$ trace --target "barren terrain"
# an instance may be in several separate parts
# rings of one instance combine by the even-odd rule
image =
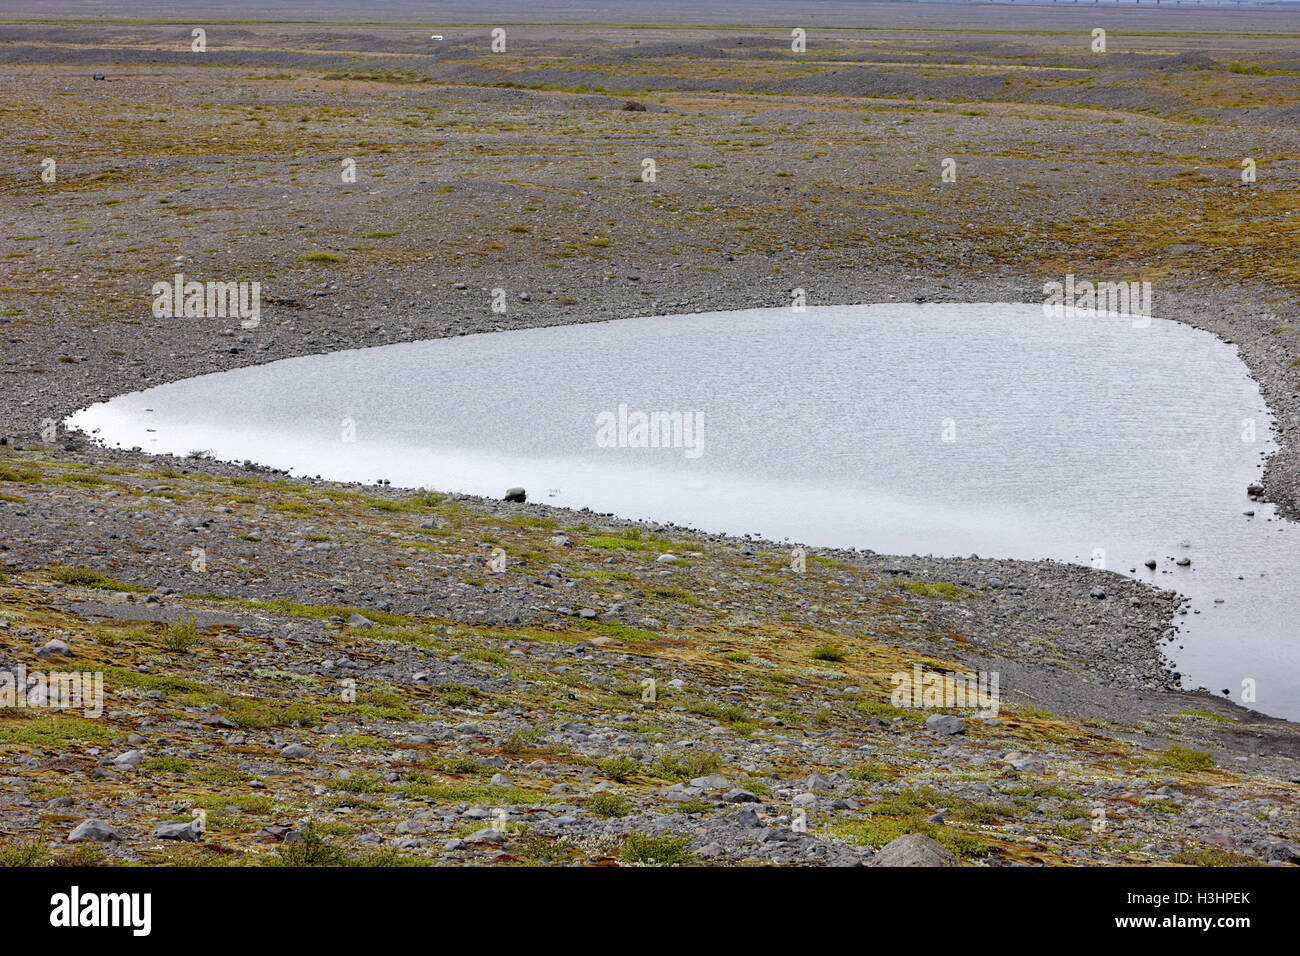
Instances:
[[[296,355],[470,332],[787,303],[797,287],[815,304],[885,301],[1041,301],[1043,282],[1064,277],[1152,281],[1156,311],[1235,342],[1278,419],[1261,496],[1295,519],[1300,478],[1300,272],[1295,261],[1300,15],[1197,10],[1170,27],[1146,10],[1109,12],[1108,53],[1094,54],[1084,11],[1030,9],[1012,33],[1005,8],[926,10],[900,3],[863,28],[810,27],[806,53],[791,53],[788,26],[508,25],[505,53],[490,51],[492,24],[210,22],[205,53],[191,52],[191,24],[140,21],[0,22],[0,665],[103,672],[103,717],[23,707],[0,711],[0,855],[8,862],[258,863],[677,862],[863,864],[898,834],[924,831],[966,863],[1288,863],[1297,860],[1298,729],[1207,693],[1180,690],[1158,654],[1174,634],[1177,600],[1120,576],[1076,566],[817,552],[797,575],[783,547],[590,514],[422,491],[336,486],[203,459],[153,460],[46,427],[89,402],[179,378]],[[890,675],[919,665],[934,672],[999,671],[1003,712],[989,720],[963,713],[961,732],[889,702]],[[151,316],[150,286],[174,275],[262,283],[262,324]],[[200,839],[159,839],[156,826],[208,811]],[[101,820],[116,838],[67,842],[84,820]],[[511,555],[506,575],[488,573],[493,547]],[[508,312],[491,311],[492,289],[507,289]]]

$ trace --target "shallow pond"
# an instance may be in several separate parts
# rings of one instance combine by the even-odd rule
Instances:
[[[1193,599],[1174,658],[1187,686],[1241,694],[1242,680],[1256,682],[1256,709],[1300,719],[1300,535],[1245,495],[1270,447],[1268,409],[1232,346],[1175,321],[1102,317],[1046,318],[1036,306],[971,304],[772,309],[662,317],[486,334],[312,356],[190,379],[100,403],[68,420],[109,444],[180,455],[196,450],[343,481],[376,481],[499,497],[507,486],[524,485],[531,500],[817,546],[859,547],[886,553],[1058,559],[1105,566],[1181,592]]]

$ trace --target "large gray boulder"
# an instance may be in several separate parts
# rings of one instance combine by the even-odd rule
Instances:
[[[952,867],[961,865],[956,856],[929,837],[921,833],[910,833],[895,839],[880,850],[874,857],[870,865],[892,867]]]
[[[926,729],[934,733],[942,735],[965,734],[964,722],[959,718],[951,715],[931,715],[925,722]]]
[[[67,837],[69,842],[89,841],[94,842],[106,842],[121,841],[123,837],[121,833],[102,820],[94,819],[88,819],[79,824]]]
[[[162,822],[155,825],[155,837],[162,839],[180,840],[190,842],[198,842],[203,832],[195,820],[187,822]]]

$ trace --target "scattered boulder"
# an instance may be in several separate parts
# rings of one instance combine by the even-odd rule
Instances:
[[[196,821],[188,822],[162,822],[155,826],[155,836],[161,839],[181,840],[191,842],[197,842],[203,834]]]
[[[1300,864],[1300,851],[1296,847],[1282,841],[1269,839],[1256,846],[1256,853],[1263,859],[1269,862],[1275,862],[1287,864]]]
[[[964,723],[960,718],[950,715],[931,715],[925,722],[926,730],[942,735],[949,735],[964,734],[965,730]]]
[[[133,769],[144,761],[144,755],[138,750],[133,749],[124,753],[113,759],[112,763],[120,769]]]
[[[952,867],[961,865],[957,857],[931,838],[921,833],[910,833],[895,839],[882,848],[874,857],[869,865],[874,866],[899,867]]]
[[[98,842],[107,842],[120,841],[124,839],[123,835],[104,821],[97,819],[88,819],[79,824],[68,836],[68,842],[79,842],[83,841]]]
[[[754,808],[748,807],[743,807],[735,814],[735,821],[738,826],[748,829],[757,829],[763,826],[762,822]]]
[[[1002,762],[1022,772],[1045,773],[1045,762],[1041,756],[1023,753],[1018,751],[1013,751],[1008,753],[1002,758]]]
[[[805,788],[809,791],[815,793],[822,793],[827,792],[833,789],[833,785],[831,781],[824,776],[818,773],[813,773],[805,780]]]
[[[730,787],[730,783],[724,776],[717,774],[709,775],[695,778],[690,781],[690,785],[706,791],[713,791],[726,790]]]

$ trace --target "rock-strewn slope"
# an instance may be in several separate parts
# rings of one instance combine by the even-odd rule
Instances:
[[[1295,855],[1296,730],[1210,697],[1166,693],[1151,649],[1173,599],[1118,576],[1065,565],[949,562],[814,552],[801,574],[777,545],[647,527],[548,508],[283,480],[199,461],[147,468],[107,455],[84,462],[28,451],[4,457],[5,573],[0,586],[0,668],[14,674],[71,671],[103,674],[103,714],[25,706],[0,711],[0,826],[11,862],[52,859],[232,862],[768,862],[859,866],[900,834],[923,831],[966,862],[1287,862]],[[998,714],[955,707],[912,708],[891,700],[896,674],[1000,671]],[[488,560],[496,547],[507,553],[506,571],[493,574]],[[205,832],[182,826],[197,810],[207,815]]]

